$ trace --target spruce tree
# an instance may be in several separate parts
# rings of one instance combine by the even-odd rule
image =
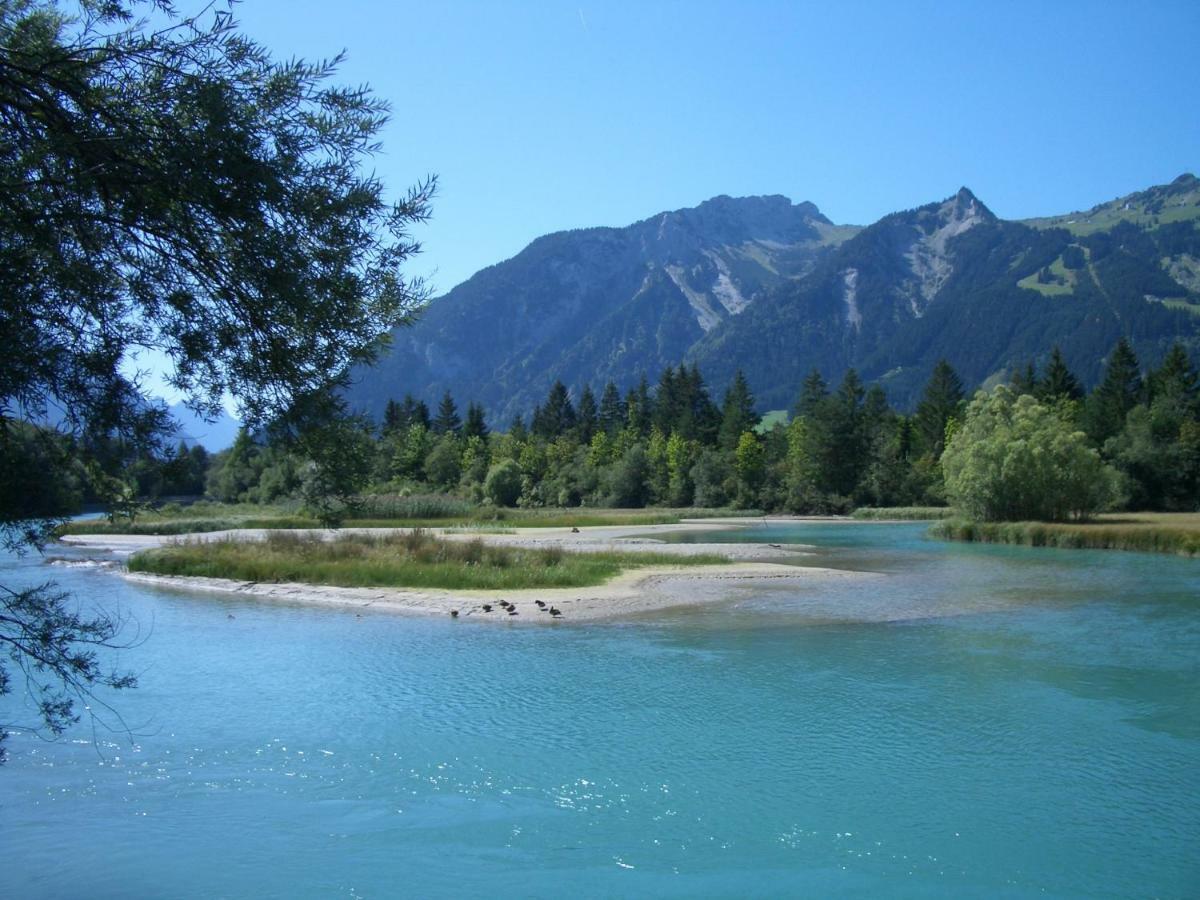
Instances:
[[[430,411],[424,400],[415,402],[412,413],[409,417],[408,421],[408,425],[419,425],[426,430],[430,430],[432,426],[432,421]]]
[[[386,403],[383,420],[383,429],[386,434],[397,430],[403,426],[402,413],[400,405],[393,399],[389,399]]]
[[[736,449],[741,434],[751,430],[758,421],[758,417],[754,409],[754,400],[743,372],[739,367],[723,401],[721,422],[718,438],[718,444],[722,449],[731,450]]]
[[[516,442],[524,442],[528,437],[528,430],[522,416],[518,414],[512,421],[509,431],[509,436]]]
[[[698,440],[704,444],[712,444],[716,441],[721,422],[721,412],[713,402],[709,394],[698,366],[694,364],[684,379],[685,420],[681,432],[685,438]],[[684,374],[683,365],[679,370]]]
[[[599,410],[599,427],[611,436],[623,427],[626,423],[626,408],[614,383],[610,380],[606,385],[602,394]]]
[[[457,407],[448,389],[444,395],[439,405],[437,416],[433,423],[433,431],[439,434],[458,434],[461,429],[461,420],[458,414]]]
[[[593,435],[596,431],[598,426],[598,411],[596,401],[590,386],[585,386],[580,396],[577,414],[576,430],[581,443],[589,444]]]
[[[463,435],[468,438],[473,437],[484,438],[488,435],[489,430],[486,424],[484,411],[481,405],[471,402],[468,406],[467,416],[463,428]]]
[[[1200,387],[1196,370],[1182,345],[1177,342],[1169,350],[1160,367],[1148,377],[1148,400],[1152,403],[1161,400],[1171,402],[1194,417],[1197,413],[1197,404],[1200,397]]]
[[[672,367],[667,366],[661,374],[654,396],[654,406],[651,422],[664,435],[669,435],[676,427],[683,415],[686,406],[685,397],[687,386],[687,372],[681,365],[678,376]]]
[[[935,366],[913,419],[918,452],[929,455],[935,460],[940,459],[944,449],[946,425],[949,419],[959,415],[964,395],[962,383],[958,375],[945,359],[940,359]]]
[[[643,436],[648,436],[653,423],[654,405],[645,373],[642,373],[637,387],[628,393],[626,403],[628,428]]]
[[[847,370],[840,387],[825,405],[829,412],[830,453],[826,461],[826,475],[830,487],[835,493],[845,496],[852,496],[868,464],[867,439],[863,411],[865,389],[855,369]]]
[[[577,416],[565,385],[557,379],[551,388],[544,406],[540,408],[540,416],[536,412],[533,429],[536,434],[547,439],[552,440],[570,431],[576,424]]]
[[[1085,414],[1085,424],[1087,433],[1096,444],[1102,446],[1107,439],[1120,433],[1125,423],[1126,414],[1142,399],[1143,386],[1138,359],[1128,341],[1122,336],[1109,359],[1104,378],[1088,398]]]
[[[1036,385],[1035,396],[1042,401],[1051,402],[1062,400],[1080,400],[1083,396],[1083,390],[1078,380],[1066,365],[1059,348],[1055,345],[1045,374]]]
[[[1028,394],[1032,395],[1036,393],[1039,384],[1035,367],[1032,361],[1028,361],[1023,369],[1016,370],[1010,380],[1011,389],[1017,395]]]
[[[796,416],[801,417],[808,417],[814,415],[828,395],[828,386],[818,370],[814,367],[804,381],[795,408]]]

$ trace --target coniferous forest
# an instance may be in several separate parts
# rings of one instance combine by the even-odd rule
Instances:
[[[198,494],[219,502],[273,504],[292,500],[324,519],[339,520],[372,495],[447,495],[475,505],[531,508],[568,507],[748,509],[799,514],[840,514],[862,507],[958,506],[977,519],[1080,519],[1106,509],[1190,511],[1200,506],[1200,380],[1192,360],[1176,345],[1158,368],[1146,372],[1124,339],[1110,353],[1103,379],[1088,393],[1056,349],[1046,366],[1021,368],[1009,382],[971,400],[968,388],[945,360],[936,366],[912,415],[894,410],[880,387],[865,385],[853,369],[831,384],[814,370],[799,387],[789,414],[760,421],[753,396],[740,372],[722,397],[712,397],[697,366],[668,367],[652,385],[646,377],[624,395],[610,382],[597,393],[587,386],[576,393],[557,382],[533,412],[501,428],[489,422],[481,405],[445,394],[434,410],[409,396],[391,400],[379,425],[359,419],[341,435],[339,482],[314,484],[314,464],[283,444],[242,430],[232,448],[212,455],[182,444],[162,455],[133,458],[105,493],[127,497],[127,507]],[[50,494],[37,494],[45,503],[68,505],[97,493],[82,470]],[[1054,506],[1038,505],[1055,492],[1047,480],[1057,478],[1068,496]],[[340,499],[336,510],[321,506],[332,494]]]

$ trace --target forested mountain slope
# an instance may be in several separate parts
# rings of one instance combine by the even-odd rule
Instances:
[[[793,204],[785,197],[716,198],[691,209],[667,212],[624,228],[596,228],[552,234],[536,240],[514,258],[487,268],[430,305],[414,327],[395,330],[393,347],[370,372],[356,372],[352,402],[378,418],[388,399],[410,392],[432,404],[449,388],[457,397],[477,400],[502,421],[533,408],[557,378],[574,387],[613,380],[623,387],[632,384],[642,371],[653,374],[680,361],[703,335],[746,310],[765,289],[804,275],[853,229],[835,227],[810,203]]]
[[[1195,349],[1200,331],[1200,298],[1185,277],[1171,277],[1200,252],[1200,233],[1188,219],[1144,228],[1120,219],[1110,228],[1078,236],[1063,228],[1036,228],[995,218],[966,188],[950,199],[884,218],[841,246],[807,278],[767,293],[747,314],[704,337],[689,354],[717,387],[726,383],[740,366],[766,408],[788,406],[803,375],[814,366],[834,380],[848,367],[857,367],[865,381],[882,383],[896,404],[909,409],[937,360],[946,357],[969,385],[1003,377],[1030,361],[1044,363],[1055,345],[1060,346],[1069,365],[1089,384],[1098,379],[1103,359],[1121,335],[1129,337],[1144,364],[1157,362],[1176,338]]]
[[[805,374],[814,367],[836,382],[847,367],[857,367],[865,380],[885,385],[893,402],[908,409],[939,357],[948,359],[969,385],[1002,378],[1029,362],[1044,363],[1057,344],[1071,367],[1090,384],[1119,336],[1128,336],[1144,364],[1154,365],[1177,338],[1195,353],[1200,334],[1200,182],[1187,174],[1173,182],[1078,213],[1023,223],[999,219],[966,188],[946,200],[891,215],[864,229],[834,225],[810,203],[793,204],[784,197],[716,198],[691,209],[665,213],[627,227],[586,229],[541,237],[512,259],[484,270],[430,306],[416,326],[396,331],[394,347],[371,372],[357,373],[350,400],[377,418],[388,400],[410,393],[432,405],[447,389],[463,401],[478,400],[500,426],[542,401],[554,380],[562,380],[577,395],[587,383],[597,390],[610,379],[625,390],[645,372],[653,381],[665,365],[696,362],[718,396],[739,367],[744,370],[761,409],[789,407]]]

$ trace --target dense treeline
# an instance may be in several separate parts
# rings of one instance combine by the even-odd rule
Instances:
[[[814,369],[800,387],[789,421],[762,426],[747,381],[739,371],[718,404],[696,366],[666,369],[653,387],[645,378],[623,395],[609,382],[598,396],[587,386],[576,396],[557,382],[527,422],[519,416],[504,433],[490,428],[482,407],[471,402],[463,415],[448,391],[434,411],[411,397],[389,403],[379,428],[362,421],[346,423],[340,441],[340,493],[445,492],[476,503],[529,507],[737,507],[796,513],[843,513],[860,506],[931,506],[953,501],[981,518],[1079,518],[1109,506],[1176,511],[1200,509],[1200,378],[1183,348],[1173,347],[1159,368],[1144,374],[1130,345],[1122,339],[1109,357],[1103,380],[1088,395],[1056,349],[1042,371],[1030,364],[1014,373],[1010,384],[968,403],[962,382],[948,362],[938,362],[912,415],[894,411],[880,387],[864,385],[854,369],[832,386]],[[241,431],[232,447],[210,457],[200,448],[181,445],[157,459],[142,456],[125,466],[125,494],[147,500],[191,493],[226,502],[270,503],[294,497],[320,513],[320,499],[331,492],[315,465],[290,450]],[[93,491],[83,470],[53,494],[27,492],[59,505],[93,495],[120,496],[121,490]],[[30,430],[30,467],[13,485],[36,483],[39,457],[54,445],[35,441]]]
[[[852,369],[834,386],[813,371],[800,388],[789,423],[762,429],[746,379],[739,372],[719,404],[711,397],[698,367],[667,368],[653,387],[645,379],[623,395],[610,382],[597,396],[586,387],[575,397],[557,382],[527,422],[518,417],[505,433],[490,429],[481,406],[469,404],[464,418],[448,392],[434,413],[410,397],[390,403],[378,433],[362,426],[343,451],[356,461],[358,481],[368,491],[436,490],[502,506],[735,507],[802,513],[837,513],[859,506],[921,506],[948,502],[942,460],[948,440],[961,430],[968,409],[963,384],[944,360],[937,365],[912,416],[892,410],[881,388],[866,386]],[[1181,347],[1172,348],[1159,368],[1144,375],[1129,344],[1122,339],[1109,358],[1104,380],[1088,395],[1056,349],[1043,372],[1030,365],[1014,374],[1010,394],[1030,397],[1021,407],[1025,416],[1035,415],[1047,441],[1073,435],[1119,475],[1108,499],[1139,509],[1190,510],[1200,507],[1200,428],[1196,369]],[[242,434],[232,448],[216,456],[206,479],[208,495],[223,501],[271,501],[300,492],[306,470],[303,461]]]

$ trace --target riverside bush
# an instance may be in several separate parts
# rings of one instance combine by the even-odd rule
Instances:
[[[1063,417],[1056,408],[1041,403],[1028,394],[1018,396],[1002,384],[990,393],[979,391],[967,409],[965,421],[949,441],[941,461],[949,500],[966,516],[981,521],[1046,521],[1083,520],[1112,505],[1118,499],[1119,474],[1102,461],[1097,451],[1088,445],[1087,437]]]

